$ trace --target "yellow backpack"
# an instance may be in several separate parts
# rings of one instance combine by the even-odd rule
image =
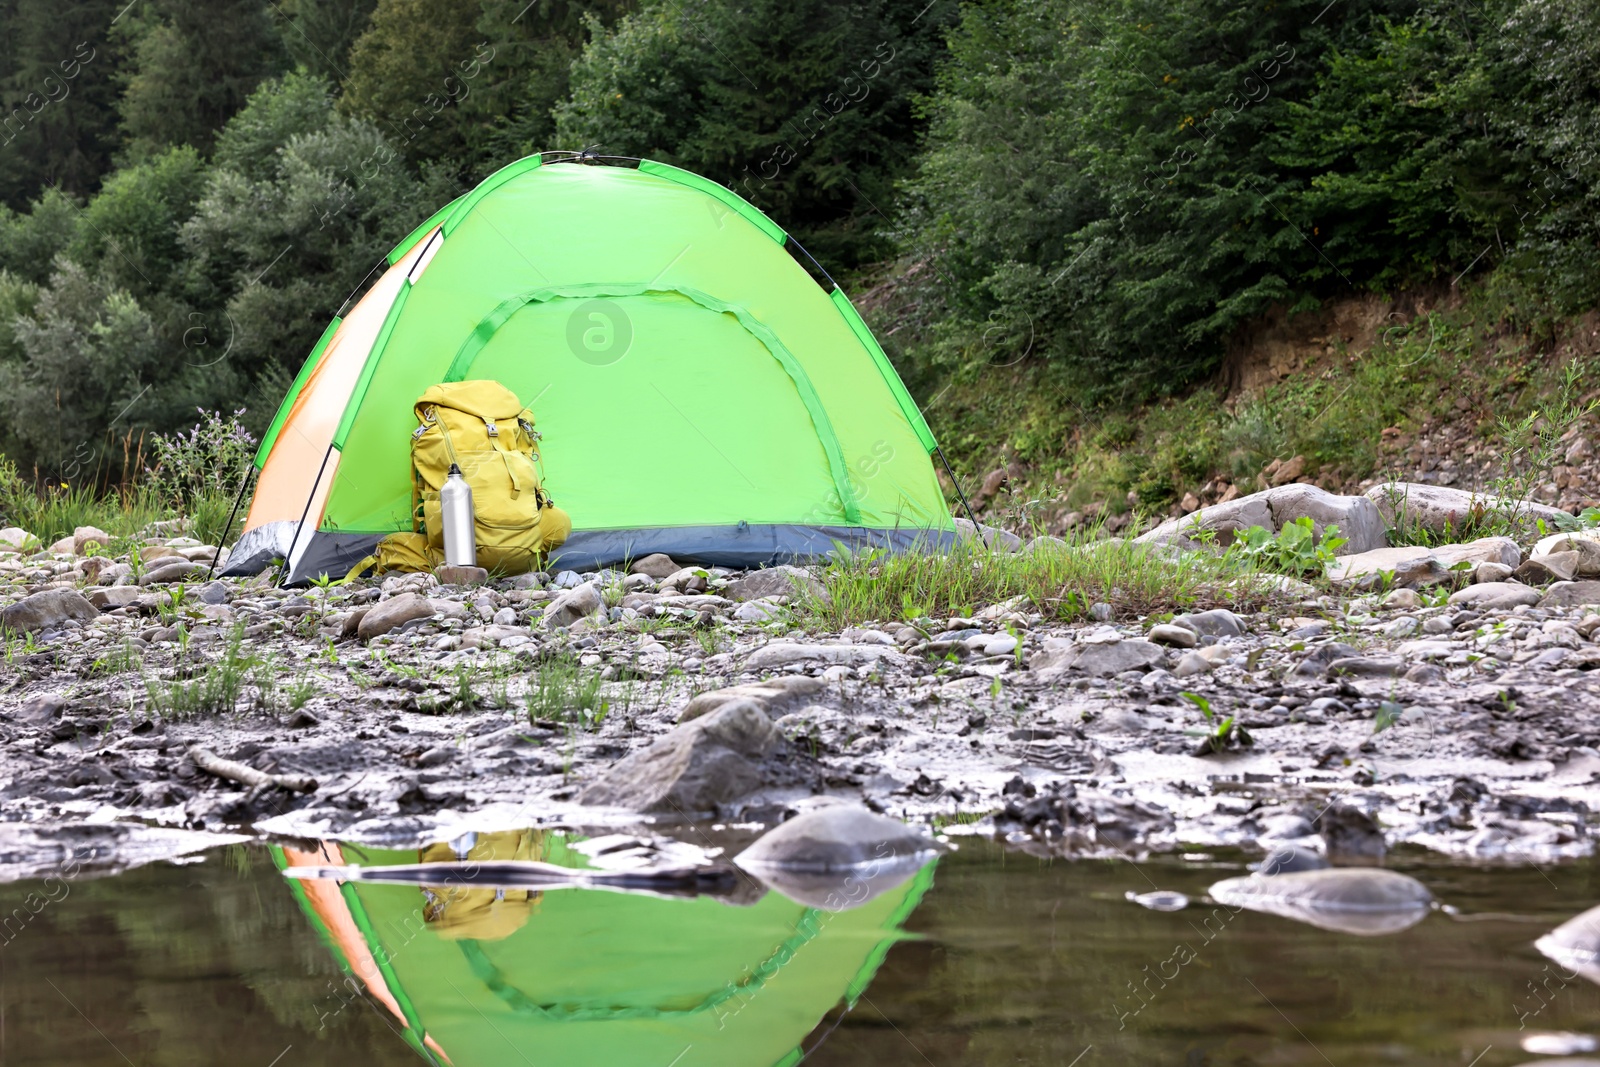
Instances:
[[[538,467],[537,434],[532,415],[509,388],[491,379],[438,384],[427,389],[414,405],[418,423],[411,440],[413,480],[413,532],[388,535],[378,546],[375,555],[357,565],[353,575],[374,564],[377,572],[431,570],[444,561],[439,492],[454,461],[472,490],[478,566],[500,575],[522,574],[539,568],[547,552],[563,543],[571,530],[570,518],[545,494]]]

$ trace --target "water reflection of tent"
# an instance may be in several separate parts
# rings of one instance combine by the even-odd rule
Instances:
[[[493,890],[474,890],[466,926],[453,926],[418,887],[363,882],[289,881],[289,885],[345,967],[398,1022],[408,1043],[432,1062],[466,1067],[493,1063],[715,1065],[754,1067],[795,1063],[801,1057],[800,1042],[839,1001],[855,1005],[932,880],[932,862],[908,882],[849,911],[830,912],[797,904],[774,892],[743,908],[708,898],[672,899],[589,890],[495,897]],[[330,845],[316,851],[274,850],[281,866],[360,863],[366,866],[417,862],[417,852]],[[582,868],[588,861],[557,834],[540,840],[536,857],[515,846],[517,856]],[[478,846],[472,858],[510,859],[513,849],[502,840],[497,848]]]

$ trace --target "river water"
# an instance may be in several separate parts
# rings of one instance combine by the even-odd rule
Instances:
[[[1419,878],[1461,915],[1434,912],[1400,933],[1361,938],[1270,915],[1197,904],[1177,912],[1147,911],[1124,898],[1160,887],[1200,897],[1211,882],[1243,872],[1244,857],[1217,854],[1132,861],[1045,861],[970,838],[913,879],[855,908],[835,914],[770,894],[733,903],[576,890],[535,893],[287,880],[279,866],[335,858],[374,866],[440,855],[327,846],[316,854],[240,845],[99,879],[0,885],[0,1065],[217,1065],[252,1067],[415,1064],[660,1067],[810,1065],[1295,1065],[1426,1064],[1497,1067],[1578,1055],[1600,1030],[1600,990],[1543,958],[1531,944],[1540,934],[1600,900],[1594,865],[1488,869],[1453,866],[1421,854],[1391,857],[1390,866]],[[520,856],[579,866],[574,840],[529,832],[500,842]]]

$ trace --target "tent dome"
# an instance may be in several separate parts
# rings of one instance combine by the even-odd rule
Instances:
[[[436,382],[491,378],[508,386],[536,414],[547,490],[573,520],[573,533],[552,562],[582,570],[658,552],[705,564],[747,566],[824,555],[837,542],[898,548],[948,543],[954,527],[930,460],[936,441],[884,353],[842,291],[824,289],[790,252],[793,241],[759,210],[718,184],[673,166],[639,160],[637,167],[551,162],[534,155],[505,167],[423,224],[389,255],[386,270],[347,314],[331,322],[289,391],[258,452],[258,486],[228,573],[256,572],[276,558],[289,560],[288,582],[344,572],[389,532],[412,529],[409,445],[416,397]]]

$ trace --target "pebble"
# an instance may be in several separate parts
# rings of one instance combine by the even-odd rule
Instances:
[[[1198,635],[1195,630],[1185,626],[1170,624],[1161,624],[1151,628],[1147,636],[1150,641],[1160,644],[1181,648],[1194,648],[1198,642]]]
[[[1008,656],[1013,654],[1019,646],[1017,638],[1009,634],[1001,634],[990,638],[982,647],[983,654],[989,656]]]

